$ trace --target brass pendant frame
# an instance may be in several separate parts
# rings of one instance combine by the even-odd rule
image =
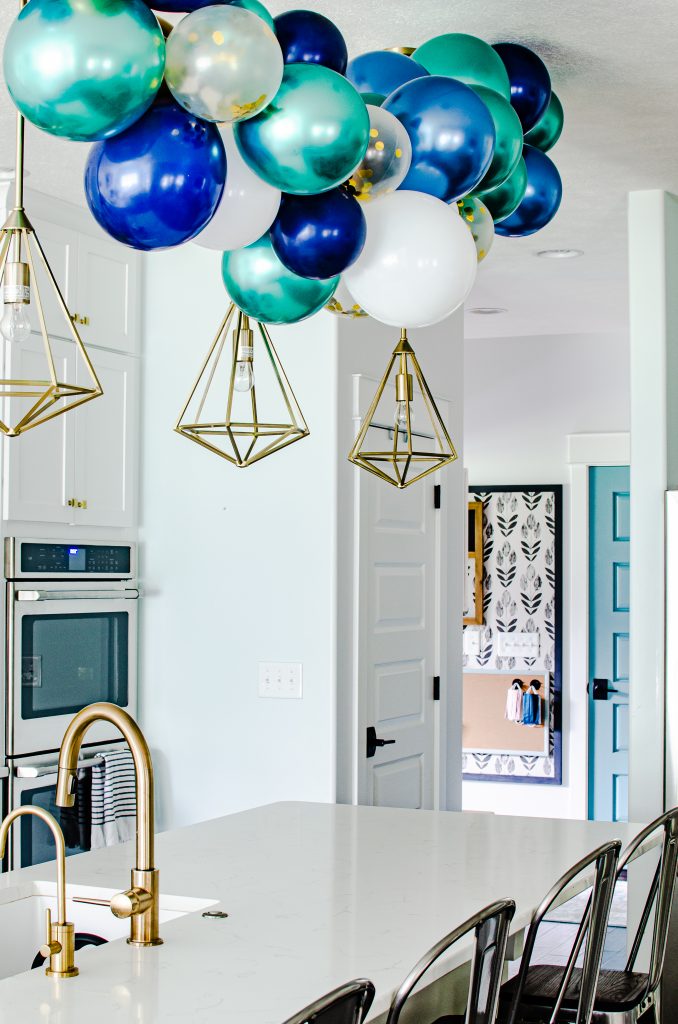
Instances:
[[[6,413],[0,416],[0,432],[9,437],[15,437],[103,394],[103,390],[36,234],[24,210],[24,193],[23,186],[25,121],[21,114],[17,112],[16,131],[16,165],[15,204],[0,232],[0,287],[3,281],[10,254],[18,264],[26,256],[31,278],[31,295],[36,304],[44,350],[48,379],[29,380],[0,377],[0,399],[4,399],[3,405],[8,411],[11,398],[35,399],[12,425]],[[41,265],[55,294],[58,307],[90,379],[90,387],[59,381],[36,277],[36,265]]]
[[[415,354],[408,341],[406,329],[402,329],[400,340],[395,348],[348,457],[349,461],[399,489],[403,489],[456,460],[458,456]],[[402,382],[416,378],[421,394],[422,403],[426,410],[438,450],[433,452],[417,449],[413,440],[410,401],[406,401],[407,428],[405,432],[395,424],[393,428],[393,443],[389,449],[380,450],[364,448],[368,432],[374,426],[373,421],[396,363],[396,398],[403,398],[407,392],[402,393]],[[403,445],[399,444],[402,436]]]
[[[269,360],[289,418],[289,423],[264,421],[260,420],[255,381],[250,391],[251,421],[232,419],[240,332],[249,330],[250,320],[231,302],[175,426],[175,431],[193,441],[239,468],[245,468],[307,436],[310,432],[269,334],[264,324],[257,323],[259,336]],[[235,319],[236,324],[231,350],[225,413],[223,420],[203,419],[203,412],[212,388],[216,386],[217,372],[227,350],[228,331]],[[265,445],[257,451],[257,444],[263,439]],[[197,400],[197,407],[193,415],[189,412]]]

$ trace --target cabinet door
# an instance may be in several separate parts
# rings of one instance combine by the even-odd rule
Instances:
[[[72,230],[47,221],[36,221],[34,226],[41,245],[70,313],[74,312],[73,305],[75,298],[78,254],[78,235]],[[34,245],[31,248],[34,260],[34,269],[48,331],[50,336],[70,339],[68,324]],[[32,330],[40,332],[40,322],[33,287],[29,309]]]
[[[74,495],[72,474],[74,443],[75,413],[69,412],[39,425],[16,437],[3,439],[3,519],[58,523],[73,522],[75,513],[66,503]],[[33,333],[27,341],[7,348],[6,375],[25,380],[46,380],[46,362],[42,337]],[[73,381],[75,373],[74,344],[54,339],[51,346],[59,380]],[[28,409],[26,400],[12,399],[9,415],[14,424]]]
[[[138,405],[138,360],[133,357],[91,348],[89,353],[103,389],[103,395],[82,406],[77,412],[74,479],[75,495],[78,500],[87,502],[87,508],[76,510],[76,521],[84,525],[119,527],[135,525],[137,479]],[[80,382],[84,384],[89,380],[79,363]]]
[[[84,343],[120,351],[133,353],[137,351],[138,342],[139,294],[139,276],[141,272],[141,260],[139,254],[119,244],[80,233],[78,243],[77,310],[80,317],[87,318],[89,322],[83,325],[79,323],[78,328]]]

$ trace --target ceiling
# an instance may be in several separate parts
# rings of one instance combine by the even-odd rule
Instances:
[[[507,312],[494,316],[466,314],[467,337],[625,332],[627,328],[626,204],[629,190],[658,188],[678,192],[678,135],[675,112],[677,29],[674,0],[494,0],[375,0],[304,0],[305,6],[331,17],[345,35],[351,55],[392,45],[414,45],[449,30],[479,35],[489,41],[521,41],[535,49],[548,64],[554,86],[565,107],[564,134],[552,153],[564,182],[563,202],[554,222],[537,235],[523,239],[498,238],[482,266],[467,307],[505,307]],[[28,136],[29,187],[82,204],[82,171],[88,145],[61,141],[29,128]],[[0,166],[13,163],[13,109],[5,89],[0,90]],[[547,248],[584,249],[583,257],[571,260],[536,259],[536,251]],[[4,3],[0,12],[0,39],[2,43],[14,14],[14,4]],[[271,0],[266,4],[274,15],[295,5],[281,0]]]

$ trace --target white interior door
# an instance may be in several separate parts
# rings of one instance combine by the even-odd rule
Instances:
[[[439,514],[434,505],[435,474],[402,491],[362,471],[359,482],[358,570],[355,595],[358,614],[358,759],[358,796],[360,804],[433,809],[436,789],[436,702],[434,698],[434,677],[438,674],[441,606]],[[374,729],[377,739],[387,741],[368,758],[367,729]],[[375,447],[389,441],[386,435],[373,430]]]

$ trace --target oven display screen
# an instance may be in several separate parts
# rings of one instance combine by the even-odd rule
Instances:
[[[131,554],[129,546],[123,545],[112,546],[87,544],[77,545],[70,545],[54,543],[21,543],[20,572],[38,576],[45,574],[57,574],[66,576],[71,573],[99,575],[125,575],[130,573]]]

